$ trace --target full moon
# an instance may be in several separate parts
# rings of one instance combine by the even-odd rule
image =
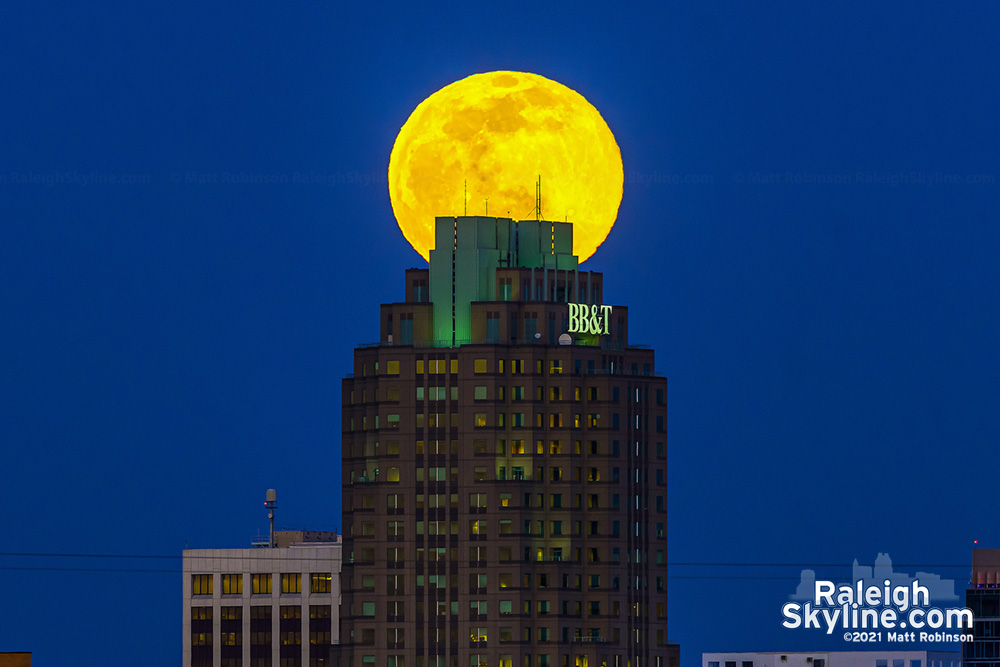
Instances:
[[[501,71],[473,75],[442,88],[420,103],[400,130],[391,153],[388,171],[389,194],[395,217],[406,239],[426,260],[433,245],[435,216],[480,215],[526,219],[535,219],[535,182],[541,178],[541,218],[573,223],[574,251],[581,261],[588,259],[605,239],[615,221],[622,196],[624,179],[621,154],[613,134],[599,112],[580,94],[561,84],[532,73]]]

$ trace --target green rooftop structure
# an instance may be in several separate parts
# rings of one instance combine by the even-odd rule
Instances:
[[[473,216],[435,218],[435,248],[430,251],[430,267],[407,269],[405,302],[382,305],[380,343],[424,347],[456,347],[469,344],[546,345],[571,344],[622,350],[627,346],[627,307],[603,304],[603,274],[579,270],[578,259],[573,253],[573,223]]]
[[[498,290],[498,268],[519,268],[537,270],[537,276],[543,283],[539,297],[549,295],[546,278],[551,275],[548,270],[577,273],[578,259],[572,252],[573,243],[572,224],[540,220],[516,221],[509,218],[464,217],[437,217],[435,223],[435,248],[430,251],[430,299],[433,306],[433,338],[436,344],[459,344],[473,340],[471,320],[471,303],[518,299],[510,284]],[[564,291],[553,291],[551,300],[564,301],[569,294]]]

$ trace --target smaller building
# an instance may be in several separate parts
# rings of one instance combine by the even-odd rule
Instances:
[[[193,549],[183,551],[183,667],[328,667],[331,663],[331,647],[339,642],[340,579],[342,552],[340,537],[335,533],[316,531],[278,531],[274,533],[275,547],[235,549]]]
[[[956,651],[896,650],[860,651],[806,652],[760,652],[702,653],[702,667],[960,667],[961,655]]]
[[[0,652],[0,667],[31,667],[31,652]]]
[[[1000,667],[1000,549],[974,549],[971,580],[966,593],[966,607],[972,611],[974,620],[972,632],[973,641],[964,643],[962,648],[963,664],[969,667]]]

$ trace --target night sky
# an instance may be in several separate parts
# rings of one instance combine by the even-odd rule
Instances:
[[[222,9],[197,3],[19,3],[5,5],[0,24],[0,466],[4,502],[0,556],[0,651],[33,650],[35,664],[177,666],[181,658],[181,550],[244,546],[267,526],[263,491],[278,488],[278,527],[340,528],[340,379],[352,369],[352,348],[378,338],[378,303],[403,300],[403,269],[425,265],[394,225],[385,173],[395,135],[414,107],[433,91],[472,73],[501,69],[533,71],[572,87],[598,108],[618,139],[626,172],[618,223],[586,268],[605,272],[605,302],[629,306],[631,339],[656,347],[658,372],[669,377],[669,541],[670,570],[669,637],[681,645],[683,667],[697,665],[704,650],[859,650],[836,634],[782,628],[780,610],[807,564],[823,577],[846,578],[853,558],[867,564],[886,551],[905,572],[929,571],[967,583],[973,542],[1000,547],[995,471],[1000,464],[1000,307],[1000,122],[999,4],[827,3],[644,5],[585,3],[479,4],[249,2]]]

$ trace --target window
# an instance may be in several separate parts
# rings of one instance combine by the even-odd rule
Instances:
[[[487,425],[486,420],[486,413],[474,413],[474,427],[484,427]]]
[[[332,578],[331,573],[312,573],[310,576],[310,591],[313,593],[330,593],[332,589]]]
[[[488,343],[498,343],[500,335],[499,322],[499,313],[495,312],[491,312],[487,314],[486,329],[486,339]]]
[[[487,386],[476,386],[474,389],[474,400],[483,400],[487,399]]]
[[[301,593],[301,573],[281,573],[281,592],[283,593],[292,594]]]
[[[362,602],[362,616],[367,617],[374,617],[375,613],[375,602]]]
[[[399,375],[400,369],[400,362],[397,360],[388,360],[386,366],[386,375]]]
[[[242,574],[222,574],[223,595],[237,595],[242,594],[242,584],[243,578]]]
[[[272,594],[272,575],[268,573],[266,574],[251,574],[252,594]]]
[[[488,372],[487,359],[474,359],[474,373],[480,374]]]
[[[192,595],[213,595],[213,574],[194,574],[192,577]]]

